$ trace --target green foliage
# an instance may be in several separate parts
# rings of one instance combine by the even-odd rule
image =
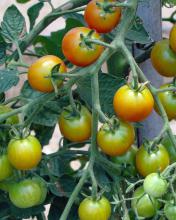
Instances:
[[[40,10],[43,8],[44,4],[45,3],[40,2],[36,4],[29,8],[27,14],[28,12],[28,16],[30,21],[30,30],[32,30],[35,24],[35,22],[39,15]]]
[[[122,86],[125,82],[123,78],[119,78],[114,76],[103,73],[99,73],[99,81],[100,101],[101,107],[104,113],[105,111],[109,117],[110,116],[114,115],[113,106],[113,100],[114,94],[117,90],[118,88]],[[92,107],[91,92],[91,83],[89,75],[88,77],[82,78],[77,82],[77,91],[80,96],[86,103],[90,108]]]
[[[16,85],[17,85],[17,84],[19,81],[18,72],[15,70],[10,70],[6,69],[4,70],[0,70],[0,93],[7,91],[7,90]]]
[[[24,18],[20,12],[17,8],[16,6],[12,5],[6,11],[3,17],[3,20],[1,24],[1,30],[0,32],[1,34],[4,38],[5,39],[11,42],[18,41],[19,38],[22,37],[23,31],[25,26],[25,22]]]

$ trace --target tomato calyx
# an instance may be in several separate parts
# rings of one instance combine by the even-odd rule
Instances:
[[[116,12],[115,11],[115,4],[112,3],[107,1],[108,0],[103,1],[105,2],[98,2],[97,0],[96,4],[98,8],[99,7],[101,10],[100,16],[103,17],[105,17],[107,13],[108,14]]]
[[[120,124],[120,122],[118,118],[114,116],[106,122],[103,126],[102,128],[103,130],[108,132],[115,133],[115,131],[119,128]]]
[[[89,49],[90,50],[94,50],[96,45],[90,41],[95,39],[92,38],[92,37],[95,32],[95,30],[90,30],[90,32],[86,35],[85,36],[82,32],[80,35],[80,39],[81,41],[79,45],[80,47]]]
[[[80,114],[82,106],[80,102],[75,102],[75,107],[74,109],[71,105],[64,108],[62,109],[68,113],[68,115],[63,117],[67,120],[71,120],[76,118],[80,118],[81,116],[81,114]]]
[[[17,129],[16,127],[12,126],[11,130],[9,132],[11,139],[17,139],[15,140],[23,139],[27,138],[30,134],[30,131],[28,127],[27,126],[24,130],[23,128]]]

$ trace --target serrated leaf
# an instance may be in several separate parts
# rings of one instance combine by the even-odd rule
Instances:
[[[145,29],[143,25],[143,20],[138,17],[136,17],[133,25],[129,31],[128,32],[126,36],[127,39],[133,42],[143,44],[147,44],[152,42],[152,40],[149,35],[149,34]]]
[[[40,2],[36,4],[29,8],[27,12],[30,22],[30,29],[31,31],[33,27],[34,27],[36,19],[38,18],[40,11],[44,5],[44,3]]]
[[[115,77],[109,74],[99,73],[99,79],[100,97],[100,101],[101,107],[103,111],[104,112],[110,116],[114,115],[113,104],[113,98],[115,93],[119,87],[120,87],[125,83],[124,79],[118,78]],[[85,78],[81,78],[77,83],[77,91],[82,99],[91,107],[92,106],[91,93],[91,84],[90,77],[83,77]]]
[[[8,70],[4,69],[6,70],[0,70],[0,93],[7,91],[7,90],[16,85],[18,85],[16,84],[20,81],[19,80],[18,74],[16,70]]]
[[[15,5],[11,5],[6,11],[4,15],[3,20],[1,24],[1,33],[4,38],[9,40],[10,42],[17,41],[22,33],[25,26],[25,20],[23,16]]]

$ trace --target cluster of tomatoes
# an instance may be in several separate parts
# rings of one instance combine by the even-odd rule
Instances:
[[[136,89],[130,84],[124,85],[115,93],[113,101],[114,110],[117,117],[113,117],[104,123],[99,130],[97,134],[97,143],[99,150],[106,154],[113,163],[122,164],[129,164],[133,167],[133,171],[132,175],[138,173],[145,178],[143,185],[135,190],[133,197],[132,207],[138,216],[146,218],[154,216],[156,212],[161,206],[157,199],[163,196],[167,192],[168,186],[168,181],[156,172],[163,172],[170,162],[170,156],[163,144],[158,144],[152,148],[152,143],[144,144],[138,149],[133,145],[135,140],[135,129],[131,123],[145,120],[151,113],[154,107],[154,100],[152,95],[148,88],[143,84],[139,83]],[[108,33],[120,22],[121,14],[121,8],[112,6],[116,1],[92,0],[87,5],[84,16],[89,28],[85,27],[80,27],[72,29],[64,36],[62,43],[62,49],[65,56],[71,63],[77,66],[84,67],[90,65],[96,61],[104,50],[104,47],[95,43],[91,43],[102,39],[99,33]],[[0,179],[1,181],[11,177],[16,170],[29,170],[35,168],[41,160],[42,150],[40,143],[34,136],[29,135],[22,138],[18,137],[11,140],[7,149],[7,153],[0,157]],[[73,111],[72,106],[68,106],[62,112],[59,118],[59,125],[62,135],[71,142],[83,142],[87,140],[91,137],[92,123],[92,117],[90,111],[83,105],[77,106],[77,112]],[[30,66],[28,73],[28,81],[32,88],[41,92],[53,92],[54,88],[53,83],[59,87],[62,85],[62,80],[58,79],[53,82],[52,75],[53,68],[58,65],[59,69],[59,73],[66,73],[67,69],[63,61],[57,57],[50,54],[39,59]],[[39,177],[31,177],[33,178],[10,183],[6,190],[9,192],[9,197],[13,204],[20,208],[25,208],[34,206],[40,204],[45,200],[47,192],[46,182]],[[160,74],[169,77],[176,76],[176,26],[171,30],[170,41],[166,40],[157,43],[154,47],[151,54],[151,58],[153,65]],[[79,206],[79,214],[80,220],[108,220],[111,214],[111,207],[110,202],[103,196],[96,200],[89,198],[84,199]],[[176,116],[176,104],[175,93],[171,91],[167,91],[159,93],[159,97],[165,109],[169,119],[174,119]],[[175,205],[171,203],[165,206],[164,210],[169,220],[170,207]],[[161,87],[162,88],[173,86],[173,82]]]
[[[2,153],[0,157],[0,189],[4,190],[4,191],[8,192],[11,203],[19,208],[27,208],[38,205],[43,203],[46,197],[47,193],[47,186],[45,182],[41,177],[37,176],[29,178],[24,178],[19,177],[18,173],[32,169],[36,167],[39,163],[41,159],[42,153],[42,148],[40,143],[37,138],[31,135],[28,135],[24,137],[16,137],[11,139],[9,143],[7,148],[1,148]],[[9,125],[13,125],[19,123],[19,119],[17,115],[8,118],[4,123]],[[12,111],[8,106],[0,105],[0,114],[6,113]]]

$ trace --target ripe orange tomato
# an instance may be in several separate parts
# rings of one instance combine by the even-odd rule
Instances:
[[[66,72],[66,67],[63,61],[59,58],[55,56],[51,55],[45,55],[47,56],[42,57],[30,66],[28,73],[28,79],[29,83],[33,89],[37,90],[41,92],[52,92],[54,89],[51,79],[47,77],[51,76],[51,72],[54,66],[60,64],[59,72],[61,73]],[[62,80],[57,80],[57,83],[58,87],[62,84]]]
[[[91,134],[91,131],[92,117],[88,109],[83,106],[81,106],[80,115],[75,116],[69,115],[71,114],[69,111],[65,110],[61,113],[59,120],[59,124],[60,130],[63,136],[69,140],[75,142],[81,142],[86,140],[90,138]],[[67,109],[71,111],[71,106],[68,106]]]
[[[151,55],[151,61],[153,65],[153,67],[157,70],[160,75],[167,77],[172,77],[176,76],[176,53],[170,48],[169,44],[169,40],[165,39],[166,40],[162,40],[156,43],[152,50]]]
[[[135,134],[133,126],[127,122],[119,121],[119,125],[118,127],[112,130],[110,129],[109,125],[105,124],[102,126],[97,135],[97,142],[102,151],[108,155],[113,156],[121,155],[127,152],[133,143],[135,138]]]
[[[22,139],[13,139],[9,142],[7,151],[8,153],[8,158],[10,162],[16,169],[23,170],[28,170],[33,168],[37,166],[41,159],[42,153],[41,145],[36,137],[30,135],[30,136],[27,137]]]
[[[103,46],[93,44],[89,45],[86,45],[81,39],[81,34],[85,37],[90,33],[91,29],[84,27],[78,27],[70,30],[64,37],[62,43],[62,50],[65,56],[69,61],[75,65],[83,67],[91,64],[98,59],[98,58],[101,54],[104,48]],[[95,32],[91,35],[92,40],[93,39],[100,40],[101,38],[99,34]]]
[[[137,91],[131,88],[127,85],[124,85],[116,92],[114,97],[113,104],[115,112],[120,118],[126,121],[135,122],[141,121],[145,119],[152,111],[154,104],[154,100],[152,95],[148,89],[149,88],[143,87],[145,88],[141,91]]]
[[[174,25],[171,30],[169,39],[170,45],[173,51],[176,53],[176,25]]]
[[[120,22],[121,14],[121,8],[118,7],[109,9],[109,11],[105,11],[103,8],[96,4],[98,3],[102,3],[107,4],[105,3],[117,2],[114,0],[107,0],[109,1],[101,0],[91,0],[87,5],[84,16],[85,20],[90,28],[95,30],[100,33],[107,33],[109,32],[116,27],[116,25]]]
[[[167,151],[163,145],[161,144],[159,144],[156,149],[150,152],[142,145],[139,149],[136,155],[136,167],[138,172],[144,177],[151,173],[158,172],[158,171],[161,172],[169,165],[170,161],[169,155]]]

